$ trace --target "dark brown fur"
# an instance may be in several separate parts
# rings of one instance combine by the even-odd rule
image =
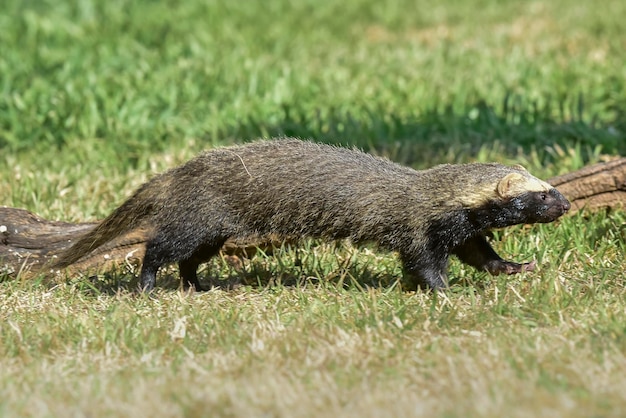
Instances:
[[[54,267],[66,267],[116,236],[141,226],[153,231],[147,246],[141,274],[141,289],[147,291],[154,288],[158,269],[164,264],[178,262],[184,286],[200,288],[196,273],[198,265],[216,254],[228,238],[273,234],[287,237],[349,238],[353,243],[374,242],[401,255],[410,288],[424,287],[439,288],[447,286],[446,272],[449,255],[453,254],[474,267],[496,273],[513,273],[533,269],[534,263],[519,264],[501,260],[482,235],[491,228],[526,223],[553,221],[569,209],[569,202],[555,189],[539,191],[524,189],[526,181],[538,181],[519,166],[510,167],[497,164],[442,165],[428,170],[417,171],[359,151],[291,139],[281,139],[213,150],[202,154],[183,165],[155,177],[140,188],[96,228],[84,236],[60,257]],[[506,195],[507,190],[515,190],[516,195]]]

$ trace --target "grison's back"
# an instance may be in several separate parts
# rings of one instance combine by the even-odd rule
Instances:
[[[372,239],[389,232],[378,228],[390,229],[398,225],[390,219],[405,217],[407,192],[418,171],[355,150],[297,140],[282,139],[262,142],[210,151],[202,154],[184,165],[164,174],[172,197],[166,199],[174,206],[165,209],[166,217],[179,210],[191,211],[199,209],[216,212],[229,222],[238,235],[253,233],[281,233],[285,235],[305,235],[338,238],[349,237],[356,241]],[[185,207],[184,202],[194,202],[195,208]]]

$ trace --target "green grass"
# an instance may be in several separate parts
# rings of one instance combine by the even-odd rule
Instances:
[[[601,4],[570,0],[543,2],[481,0],[428,2],[352,0],[347,2],[270,0],[266,2],[188,1],[7,0],[0,13],[0,204],[27,208],[44,217],[74,221],[101,219],[151,175],[181,163],[202,149],[269,136],[291,135],[358,147],[420,169],[442,162],[493,161],[522,164],[544,179],[611,156],[626,155],[626,2],[614,0]],[[2,279],[0,283],[0,416],[482,416],[621,416],[625,408],[626,330],[624,324],[626,253],[626,214],[617,211],[594,214],[580,213],[552,224],[497,230],[492,244],[503,256],[520,261],[537,259],[539,271],[510,277],[492,277],[451,260],[452,289],[445,294],[405,293],[393,285],[402,275],[396,256],[368,248],[306,242],[300,251],[282,250],[274,257],[256,256],[238,272],[220,258],[209,262],[201,277],[243,284],[239,288],[189,295],[176,292],[176,270],[163,271],[155,299],[133,295],[135,276],[126,270],[91,278]]]

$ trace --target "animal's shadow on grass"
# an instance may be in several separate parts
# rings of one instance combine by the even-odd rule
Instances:
[[[261,251],[249,258],[227,257],[215,257],[199,267],[198,277],[204,291],[216,288],[228,291],[242,287],[261,288],[278,286],[295,287],[314,285],[334,286],[344,289],[389,288],[402,285],[402,270],[400,262],[392,253],[373,251],[368,248],[356,248],[344,243],[318,243],[306,240],[301,247],[286,247],[274,249],[273,254],[266,254]],[[134,292],[138,290],[138,270],[132,272],[127,269],[71,280],[86,292],[111,295],[123,292]],[[157,288],[163,291],[176,291],[182,288],[176,264],[162,268],[157,280]]]

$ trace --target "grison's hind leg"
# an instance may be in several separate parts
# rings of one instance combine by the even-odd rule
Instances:
[[[191,286],[197,291],[201,291],[203,290],[197,278],[197,270],[199,265],[207,261],[218,253],[222,244],[218,245],[201,245],[192,255],[192,256],[183,260],[179,261],[179,269],[184,291],[185,290],[189,290]]]
[[[140,291],[149,292],[153,290],[156,284],[156,275],[160,267],[168,263],[179,262],[181,276],[185,289],[192,285],[197,289],[201,289],[195,271],[200,263],[218,252],[225,239],[198,240],[193,234],[186,235],[178,234],[174,231],[161,231],[153,238],[147,242],[140,278]]]
[[[156,275],[160,267],[168,261],[161,258],[158,253],[159,247],[151,241],[146,244],[146,252],[143,260],[140,278],[139,291],[144,292],[149,292],[153,290],[156,284]]]
[[[479,235],[470,239],[463,244],[455,248],[453,252],[461,261],[476,268],[490,273],[496,275],[501,273],[512,274],[528,271],[533,271],[536,265],[535,261],[528,263],[524,263],[520,264],[502,259],[494,250],[483,235]]]

